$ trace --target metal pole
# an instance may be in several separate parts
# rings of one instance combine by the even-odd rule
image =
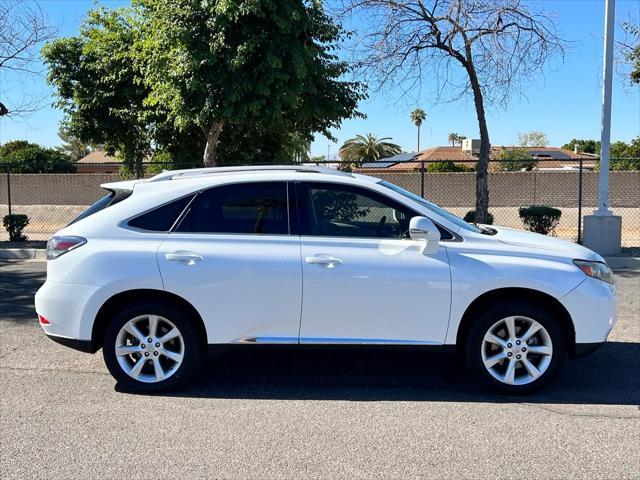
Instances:
[[[578,228],[577,243],[582,245],[582,215],[583,193],[583,161],[582,156],[579,161],[579,174],[578,197]]]
[[[598,215],[610,215],[611,212],[608,207],[609,174],[610,162],[610,140],[611,118],[612,77],[613,55],[614,27],[615,17],[615,0],[606,0],[605,9],[605,23],[603,77],[603,88],[601,130],[600,170],[599,181],[599,203],[598,210],[594,213]]]
[[[424,189],[425,171],[424,160],[423,162],[422,160],[420,169],[421,175],[421,197],[424,198]]]
[[[12,216],[12,212],[11,191],[10,170],[9,166],[7,166],[7,189],[8,209],[8,214]]]

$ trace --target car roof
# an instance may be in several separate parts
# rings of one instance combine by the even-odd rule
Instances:
[[[270,165],[266,166],[215,167],[165,171],[151,178],[129,181],[107,183],[100,185],[104,188],[111,190],[118,189],[142,191],[159,191],[182,190],[183,187],[192,188],[199,186],[206,187],[224,183],[235,182],[241,183],[255,181],[290,181],[294,180],[317,181],[332,181],[337,180],[343,183],[357,183],[361,181],[380,182],[377,178],[364,175],[351,173],[325,167],[298,165]]]

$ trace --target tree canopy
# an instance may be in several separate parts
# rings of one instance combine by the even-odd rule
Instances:
[[[528,131],[530,132],[518,133],[518,145],[522,147],[544,147],[548,146],[549,142],[547,137],[545,133],[538,131]]]
[[[76,167],[72,160],[65,154],[54,149],[43,147],[39,145],[22,140],[18,140],[5,143],[0,146],[0,163],[8,164],[10,172],[15,173],[75,173]]]
[[[318,2],[295,0],[270,1],[236,0],[221,2],[203,2],[199,0],[134,0],[132,7],[113,10],[97,9],[90,13],[78,37],[63,38],[48,44],[43,53],[49,69],[49,81],[54,85],[72,131],[81,140],[104,144],[130,162],[158,152],[168,153],[172,159],[182,150],[191,154],[199,150],[197,163],[216,164],[283,161],[303,158],[300,151],[318,132],[333,139],[330,133],[343,119],[361,115],[356,109],[365,92],[362,84],[343,80],[350,66],[336,57],[335,50],[345,34],[324,12]]]
[[[498,157],[499,163],[502,169],[508,171],[532,170],[537,165],[538,161],[523,148],[510,148],[502,151]]]
[[[417,152],[421,151],[420,150],[420,128],[423,122],[427,118],[427,114],[422,108],[415,108],[410,114],[410,118],[411,120],[417,128]]]
[[[342,160],[353,163],[358,166],[366,162],[372,162],[395,155],[401,152],[401,146],[388,141],[389,137],[379,138],[369,133],[365,135],[359,135],[344,142],[339,151],[340,156]]]

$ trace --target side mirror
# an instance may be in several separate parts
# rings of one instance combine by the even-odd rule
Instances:
[[[440,237],[440,233],[432,220],[426,217],[417,216],[410,219],[410,226],[409,230],[410,238],[414,240],[420,240],[425,241],[421,251],[422,254],[432,254],[438,252]]]

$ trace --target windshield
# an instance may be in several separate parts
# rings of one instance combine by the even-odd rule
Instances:
[[[458,217],[438,206],[398,186],[383,180],[379,184],[388,188],[395,192],[407,197],[441,216],[463,229],[477,233],[482,233],[482,230],[466,222]]]

